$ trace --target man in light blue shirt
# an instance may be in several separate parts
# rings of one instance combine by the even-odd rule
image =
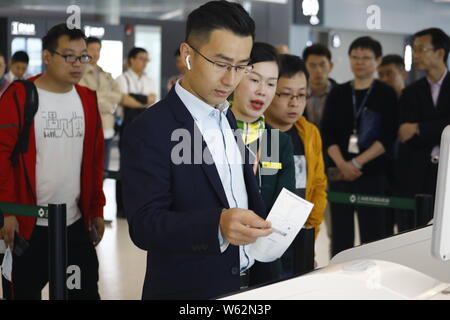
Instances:
[[[208,299],[239,290],[240,286],[240,273],[250,267],[254,261],[248,254],[247,245],[272,232],[269,222],[265,221],[266,213],[248,157],[248,151],[243,147],[239,132],[235,134],[237,126],[226,99],[234,90],[244,75],[251,70],[250,53],[254,38],[254,22],[240,4],[224,1],[211,1],[195,10],[188,16],[186,41],[180,45],[180,52],[187,69],[183,79],[176,84],[164,99],[147,110],[125,130],[122,154],[122,175],[125,210],[130,226],[130,235],[135,244],[148,252],[147,269],[143,295],[143,299]]]

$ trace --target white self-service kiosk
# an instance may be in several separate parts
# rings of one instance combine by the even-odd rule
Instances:
[[[222,299],[247,299],[251,300],[276,299],[290,300],[297,299],[415,299],[450,300],[450,126],[447,126],[442,134],[433,224],[425,227],[388,238],[343,251],[334,257],[328,266],[305,275],[225,297]]]

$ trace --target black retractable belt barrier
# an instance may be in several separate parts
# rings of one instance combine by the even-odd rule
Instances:
[[[48,219],[48,231],[49,281],[49,296],[50,300],[62,300],[67,299],[66,274],[67,264],[67,238],[66,215],[66,204],[51,205],[47,206],[49,207],[0,202],[0,211],[16,216],[23,216],[37,218]]]
[[[61,204],[57,205],[49,204],[48,224],[49,248],[49,296],[50,300],[67,300],[66,274],[67,264],[67,249],[66,204]]]

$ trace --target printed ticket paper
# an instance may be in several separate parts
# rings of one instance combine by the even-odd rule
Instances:
[[[298,233],[304,225],[314,205],[286,189],[283,188],[276,200],[266,220],[271,222],[273,231],[269,236],[258,238],[257,241],[250,245],[249,253],[252,257],[261,262],[271,262],[281,257],[295,238]]]

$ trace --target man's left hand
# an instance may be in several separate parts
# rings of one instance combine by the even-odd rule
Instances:
[[[401,125],[399,129],[399,138],[402,143],[403,143],[409,140],[417,133],[418,123],[405,123]]]

